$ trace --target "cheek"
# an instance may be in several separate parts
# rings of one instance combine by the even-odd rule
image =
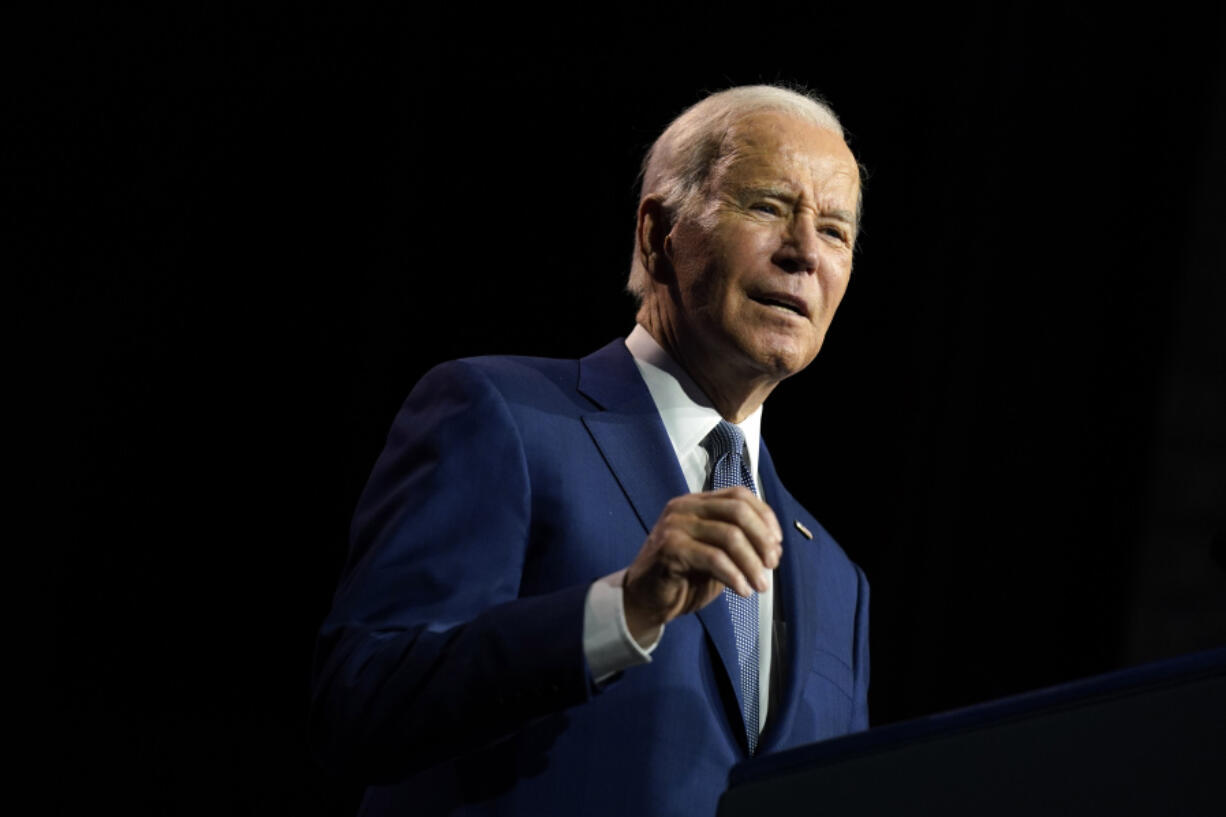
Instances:
[[[701,265],[695,265],[683,275],[679,275],[684,298],[689,308],[694,311],[704,311],[710,308],[720,300],[720,284],[722,277],[718,268],[708,263]]]
[[[769,265],[771,257],[780,244],[778,230],[770,225],[737,219],[726,219],[721,223],[718,231],[713,234],[709,252],[734,275]]]
[[[821,277],[822,294],[825,308],[828,318],[839,305],[846,292],[850,278],[850,265],[840,265],[824,271]]]
[[[773,230],[765,228],[744,231],[732,250],[738,258],[740,263],[748,268],[767,267],[773,265],[771,259],[778,250],[782,242],[780,236]]]
[[[694,230],[679,231],[673,245],[672,265],[675,272],[678,289],[685,304],[692,310],[707,307],[719,299],[720,289],[725,276],[722,247],[700,231]]]

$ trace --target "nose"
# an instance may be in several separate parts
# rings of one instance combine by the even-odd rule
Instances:
[[[820,261],[820,251],[818,238],[813,220],[808,214],[802,212],[797,214],[789,221],[782,238],[781,244],[772,257],[773,263],[788,273],[812,273],[817,271]]]

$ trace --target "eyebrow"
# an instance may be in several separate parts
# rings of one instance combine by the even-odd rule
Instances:
[[[744,189],[745,193],[752,196],[764,196],[785,199],[793,199],[797,197],[793,190],[782,187],[749,187]]]

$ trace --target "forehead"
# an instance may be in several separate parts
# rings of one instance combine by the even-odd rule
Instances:
[[[859,193],[859,171],[854,157],[842,138],[836,132],[788,114],[767,112],[746,116],[730,128],[713,180],[717,186],[785,186],[797,193],[819,198],[835,197],[841,200]]]

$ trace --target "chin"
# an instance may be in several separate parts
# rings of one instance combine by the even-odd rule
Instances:
[[[786,336],[762,339],[752,356],[757,360],[763,372],[768,373],[781,380],[798,373],[808,367],[816,357],[821,345],[821,338],[808,338],[802,339],[790,335]]]
[[[782,380],[804,370],[816,357],[816,350],[811,350],[774,346],[776,347],[761,348],[752,356],[761,372],[778,380]]]

